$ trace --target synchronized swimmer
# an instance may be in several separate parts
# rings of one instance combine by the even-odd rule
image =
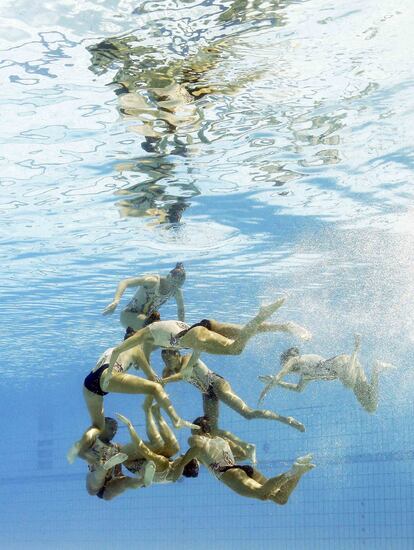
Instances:
[[[128,278],[121,281],[118,285],[113,301],[104,309],[103,314],[106,315],[113,313],[117,307],[125,290],[130,287],[139,287],[130,301],[121,313],[120,317],[120,321],[124,328],[132,327],[135,331],[143,328],[146,318],[156,311],[170,299],[174,298],[177,305],[177,314],[178,320],[185,321],[185,316],[183,296],[181,288],[185,281],[185,270],[182,263],[177,263],[167,276],[153,275],[146,275],[139,277]]]
[[[344,386],[352,390],[360,404],[368,412],[375,412],[378,405],[378,389],[379,375],[381,371],[395,368],[392,364],[376,361],[374,365],[370,383],[358,359],[361,343],[361,337],[357,334],[355,338],[355,343],[352,355],[341,354],[328,359],[313,354],[300,355],[298,348],[294,347],[281,354],[281,370],[275,375],[269,375],[259,376],[260,381],[267,383],[259,398],[259,403],[263,400],[266,394],[273,388],[277,386],[293,391],[302,392],[311,381],[320,380],[330,381],[339,379]],[[289,374],[299,375],[299,383],[294,383],[287,382],[282,379]]]
[[[173,483],[181,477],[197,477],[200,462],[217,479],[239,495],[282,505],[286,503],[303,475],[314,468],[311,454],[297,458],[287,472],[268,478],[251,465],[238,463],[247,460],[256,465],[256,446],[243,440],[228,430],[219,427],[219,403],[224,403],[247,420],[260,419],[277,421],[303,432],[306,427],[292,416],[283,416],[271,410],[250,407],[238,396],[225,378],[209,369],[200,358],[201,353],[227,356],[240,355],[251,338],[258,333],[284,333],[308,341],[312,334],[305,328],[291,321],[276,323],[268,320],[284,303],[285,297],[263,307],[244,325],[204,319],[192,325],[186,324],[182,287],[186,277],[183,263],[177,263],[167,276],[147,275],[123,280],[119,284],[113,300],[103,311],[104,315],[114,313],[126,288],[139,287],[132,299],[121,313],[121,323],[126,330],[123,342],[105,351],[84,381],[83,393],[91,424],[66,455],[70,463],[78,456],[88,463],[87,492],[104,500],[111,500],[129,489],[137,489],[160,483]],[[360,336],[356,335],[353,353],[338,355],[329,359],[310,354],[300,355],[298,347],[291,347],[281,355],[281,369],[277,374],[258,376],[266,384],[260,395],[259,402],[277,386],[300,393],[312,380],[340,380],[344,386],[352,390],[360,404],[369,412],[377,410],[379,373],[395,366],[376,360],[369,382],[358,358],[361,342]],[[104,415],[104,396],[109,393],[145,395],[144,412],[148,441],[143,441],[128,418],[117,412],[117,419],[127,426],[131,441],[123,446],[112,442],[118,427],[117,421]],[[196,387],[202,394],[203,415],[190,423],[179,416],[164,388],[167,384],[184,380]],[[163,410],[176,429],[186,427],[192,430],[187,452],[180,456],[180,447],[174,433],[162,415]],[[177,320],[162,320],[158,311],[172,297],[177,303]],[[155,372],[151,363],[151,354],[160,348],[164,367],[161,377]],[[286,375],[297,374],[300,379],[296,384],[285,380]],[[140,369],[146,378],[129,374],[131,368]],[[133,477],[123,474],[124,467]],[[183,355],[179,352],[186,349],[191,352]]]

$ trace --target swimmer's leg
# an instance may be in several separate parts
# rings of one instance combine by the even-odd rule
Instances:
[[[143,487],[144,485],[143,481],[140,479],[124,476],[112,480],[106,484],[105,489],[103,495],[103,500],[111,500],[120,495],[124,492],[129,489],[137,489]]]
[[[145,413],[146,423],[146,431],[149,441],[150,447],[155,451],[159,452],[157,451],[164,446],[164,442],[158,429],[153,413],[152,407],[153,403],[153,399],[152,395],[148,395],[144,401],[143,408]]]
[[[224,482],[229,487],[234,491],[242,496],[263,500],[268,500],[272,492],[279,490],[286,481],[284,475],[281,475],[268,479],[262,484],[249,477],[243,470],[237,469],[231,469],[222,474],[220,480]]]
[[[162,471],[166,469],[169,465],[169,460],[165,457],[158,454],[152,451],[142,440],[138,435],[135,429],[129,419],[122,415],[117,413],[116,415],[117,419],[124,423],[127,427],[130,434],[131,440],[135,446],[136,450],[136,455],[147,460],[154,462],[158,471]],[[123,447],[121,450],[124,451]]]
[[[305,457],[301,457],[297,459],[291,469],[279,477],[283,477],[284,481],[281,485],[279,489],[275,491],[270,495],[269,499],[278,504],[283,505],[287,503],[290,496],[304,474],[316,466],[309,461],[312,459],[312,455],[308,455]]]
[[[393,369],[397,368],[394,365],[378,361],[376,361],[373,368],[370,382],[367,382],[364,375],[364,379],[358,378],[353,389],[355,395],[358,401],[367,412],[373,413],[376,411],[378,404],[379,373],[384,370]]]
[[[284,304],[285,298],[281,298],[275,302],[266,306],[262,306],[259,310],[258,314],[242,328],[240,334],[234,342],[234,347],[236,350],[240,348],[239,354],[243,350],[248,341],[252,336],[258,332],[259,326],[271,316],[275,312]]]
[[[187,427],[192,427],[192,424],[180,418],[174,408],[166,393],[160,384],[132,375],[125,373],[116,373],[109,380],[107,387],[110,392],[125,394],[144,394],[151,395],[166,412],[168,414],[176,428]]]
[[[93,393],[83,386],[83,394],[86,405],[91,419],[92,425],[102,431],[104,430],[105,426],[104,408],[103,401],[103,396]]]
[[[220,400],[222,401],[239,414],[248,420],[258,418],[262,419],[275,420],[281,422],[301,431],[305,431],[303,424],[302,424],[292,417],[286,417],[269,410],[255,409],[250,408],[243,400],[234,393],[229,383],[224,378],[214,383],[215,390]]]
[[[174,433],[169,426],[161,414],[161,411],[159,405],[153,405],[152,410],[155,420],[158,425],[160,435],[164,443],[162,449],[160,449],[159,453],[168,458],[174,455],[179,452],[179,444],[177,439]]]
[[[291,321],[284,323],[274,323],[262,322],[257,328],[257,333],[276,332],[282,332],[291,334],[305,340],[309,340],[313,337],[310,331],[300,325]],[[237,339],[240,335],[243,325],[231,323],[222,323],[215,320],[207,320],[208,322],[207,328],[225,337],[233,340]]]
[[[239,355],[243,350],[248,341],[257,331],[258,326],[274,313],[278,309],[284,304],[284,297],[272,304],[260,308],[259,312],[252,320],[242,327],[235,341],[225,337],[202,326],[196,326],[183,335],[180,339],[180,346],[213,354],[226,355]]]
[[[291,321],[280,324],[273,323],[269,323],[265,322],[259,325],[257,332],[259,333],[268,332],[282,332],[287,333],[302,339],[302,340],[309,341],[312,337],[312,333],[307,329],[298,324]]]
[[[139,330],[144,327],[144,323],[146,318],[145,314],[134,313],[127,311],[122,311],[120,315],[120,320],[121,324],[125,329],[129,327],[133,328],[135,330]]]

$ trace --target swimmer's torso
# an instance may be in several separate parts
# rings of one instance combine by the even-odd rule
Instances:
[[[131,367],[137,365],[130,358],[131,353],[127,351],[119,355],[115,363],[113,371],[119,373],[128,371]],[[106,350],[100,357],[97,363],[92,372],[94,372],[104,365],[109,365],[111,355],[115,347],[111,347]]]
[[[147,326],[150,331],[154,341],[153,345],[158,347],[170,349],[179,349],[180,347],[176,337],[179,333],[190,328],[190,325],[180,321],[170,320],[172,321],[157,321]]]
[[[118,453],[119,453],[120,449],[119,445],[111,443],[109,444],[104,443],[98,438],[87,452],[88,460],[88,467],[91,472],[95,471],[98,466],[101,466],[108,460]],[[116,477],[119,477],[122,473],[121,465],[117,465],[106,472],[105,483]]]
[[[140,475],[142,476],[144,472],[144,468],[147,460],[143,458],[139,459],[129,460],[124,463],[125,467],[132,473],[138,476]],[[160,472],[156,471],[152,483],[162,484],[171,483],[174,481],[171,478],[172,470],[171,465],[172,463],[170,462],[169,466],[164,470]]]
[[[228,443],[226,440],[218,436],[211,438],[204,436],[197,436],[203,441],[203,447],[200,451],[200,460],[215,476],[217,471],[224,467],[231,466],[235,464],[234,456]]]
[[[322,356],[310,354],[308,355],[303,355],[294,361],[295,370],[291,372],[309,379],[320,380],[335,380],[338,376],[331,359],[326,361]]]
[[[215,373],[209,369],[201,360],[198,360],[193,369],[189,378],[185,378],[188,382],[198,388],[201,392],[206,393],[210,387]]]
[[[140,286],[131,300],[126,306],[125,311],[135,313],[148,315],[157,310],[177,292],[177,289],[173,287],[166,293],[161,293],[160,288],[160,278],[158,275],[156,284],[151,283],[151,284]]]

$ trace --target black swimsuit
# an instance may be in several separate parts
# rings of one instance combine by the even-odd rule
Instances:
[[[86,377],[84,381],[84,386],[91,392],[98,395],[103,396],[107,395],[109,393],[102,390],[100,384],[100,378],[102,374],[109,366],[109,364],[104,364],[95,371],[90,372]]]

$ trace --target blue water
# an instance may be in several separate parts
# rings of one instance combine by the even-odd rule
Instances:
[[[410,549],[414,547],[413,470],[413,282],[414,224],[413,198],[412,29],[413,4],[408,0],[294,1],[92,1],[59,0],[47,3],[3,0],[0,7],[1,195],[1,413],[3,433],[0,518],[2,548],[85,548],[362,549]],[[381,377],[379,410],[372,416],[361,409],[352,394],[338,383],[312,383],[303,394],[275,390],[265,403],[281,413],[294,415],[307,426],[304,434],[267,421],[245,421],[223,405],[220,424],[257,445],[260,468],[268,475],[287,469],[296,456],[313,451],[317,468],[305,476],[285,508],[240,497],[202,471],[198,479],[127,493],[111,503],[90,497],[84,489],[85,463],[66,464],[65,453],[89,422],[81,392],[82,382],[102,351],[123,338],[117,315],[102,317],[120,279],[146,272],[166,273],[178,261],[185,261],[188,276],[184,290],[188,321],[197,322],[202,316],[243,323],[262,302],[285,293],[289,298],[276,317],[301,323],[314,333],[313,341],[299,346],[304,351],[330,356],[351,351],[355,331],[364,335],[361,360],[368,371],[376,358],[395,363],[399,370]],[[275,372],[280,352],[298,342],[288,336],[255,337],[241,357],[204,356],[206,364],[227,378],[248,404],[255,404],[261,388],[256,374]],[[179,412],[190,420],[201,413],[201,396],[190,385],[176,384],[168,390]],[[105,401],[106,413],[123,412],[143,431],[142,397],[109,395]],[[172,106],[165,105],[156,90],[165,86],[183,96]],[[163,307],[163,318],[175,317],[174,303]],[[186,449],[186,433],[179,433],[182,448]],[[128,440],[122,428],[118,440]],[[161,370],[158,354],[153,365]]]

